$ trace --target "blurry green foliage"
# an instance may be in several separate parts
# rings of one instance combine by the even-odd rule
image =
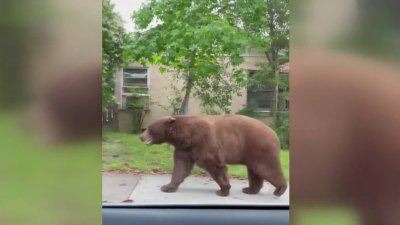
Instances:
[[[102,104],[104,109],[114,103],[114,75],[118,68],[124,64],[125,60],[123,52],[125,48],[126,42],[128,37],[124,30],[122,20],[118,14],[114,11],[114,7],[109,0],[102,0]]]

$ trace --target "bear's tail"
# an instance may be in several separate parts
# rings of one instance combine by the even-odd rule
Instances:
[[[283,182],[283,184],[275,189],[274,193],[273,193],[274,195],[279,197],[280,196],[285,193],[286,189],[287,189],[287,185],[286,182]]]

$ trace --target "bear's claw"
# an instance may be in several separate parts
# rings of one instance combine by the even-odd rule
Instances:
[[[260,192],[253,189],[249,188],[251,187],[245,187],[247,188],[243,188],[242,191],[243,193],[251,195],[257,194]]]
[[[169,193],[174,192],[176,192],[177,188],[177,187],[172,186],[168,185],[165,185],[161,187],[161,191]]]
[[[215,193],[219,196],[220,196],[224,197],[229,195],[229,191],[225,191],[219,190]]]

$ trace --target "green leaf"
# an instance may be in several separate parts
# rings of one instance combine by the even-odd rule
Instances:
[[[161,74],[165,73],[166,69],[165,67],[160,67],[159,70]]]
[[[159,55],[153,55],[152,58],[152,63],[156,64],[160,62],[161,60],[161,56]]]

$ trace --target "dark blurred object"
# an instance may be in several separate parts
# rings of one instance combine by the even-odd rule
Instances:
[[[101,99],[98,97],[101,96],[101,72],[99,68],[85,68],[75,71],[72,69],[66,73],[59,77],[51,80],[45,84],[37,100],[33,101],[27,112],[23,122],[24,128],[28,129],[31,133],[35,133],[44,143],[62,143],[68,141],[76,141],[94,137],[100,140],[101,132]]]
[[[293,21],[290,80],[291,98],[290,138],[291,142],[291,211],[292,223],[302,225],[344,224],[395,225],[400,224],[400,103],[400,68],[393,62],[398,62],[400,54],[398,23],[392,20],[399,17],[393,8],[399,6],[396,1],[351,1],[306,1]]]
[[[101,224],[101,177],[100,144],[101,119],[101,3],[95,0],[81,1],[60,0],[56,1],[44,0],[1,0],[0,5],[0,181],[0,225],[38,224],[42,225]],[[46,145],[42,143],[57,143],[57,145]]]
[[[61,0],[54,4],[48,1],[19,1],[2,1],[0,9],[0,34],[0,110],[5,111],[19,111],[23,125],[20,129],[28,131],[48,143],[83,140],[95,136],[100,140],[101,126],[101,103],[98,98],[101,94],[101,32],[101,27],[97,27],[101,21],[101,12],[95,10],[88,14],[86,9],[92,9],[94,5],[101,7],[101,3],[93,0],[78,5],[73,2]]]
[[[0,105],[1,109],[13,107],[21,104],[27,96],[25,83],[26,73],[28,71],[26,67],[29,56],[29,51],[33,45],[39,44],[46,34],[40,31],[41,26],[38,26],[42,23],[46,13],[38,13],[40,9],[45,5],[43,1],[34,1],[18,0],[14,1],[6,0],[0,2]]]
[[[400,104],[396,103],[400,97],[400,79],[398,71],[393,71],[369,61],[365,61],[352,57],[321,52],[309,52],[296,50],[291,53],[294,60],[291,84],[292,91],[291,142],[292,146],[291,157],[291,201],[295,213],[296,207],[304,203],[339,205],[343,204],[347,207],[354,207],[364,220],[365,224],[398,224],[400,218],[397,212],[400,207],[399,191],[400,187],[400,142],[399,138],[400,130]]]

